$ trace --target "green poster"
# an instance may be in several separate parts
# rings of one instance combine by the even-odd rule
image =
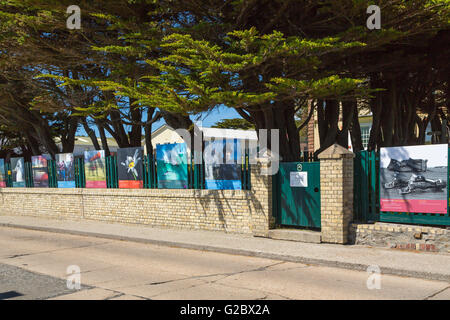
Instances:
[[[180,144],[171,144],[157,145],[156,152],[158,184],[158,188],[167,189],[188,189],[188,177],[187,156],[186,145],[182,143]]]

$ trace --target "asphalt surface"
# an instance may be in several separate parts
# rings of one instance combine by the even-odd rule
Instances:
[[[0,264],[0,300],[42,300],[72,293],[74,291],[67,288],[67,281],[46,275],[28,271],[18,267],[4,264]],[[81,290],[87,289],[89,287],[81,286]]]
[[[140,225],[128,225],[89,220],[80,221],[60,219],[46,219],[38,217],[18,216],[0,216],[0,227],[23,229],[87,237],[94,237],[106,240],[116,240],[143,243],[151,245],[163,246],[253,257],[312,265],[335,267],[360,271],[366,271],[368,267],[375,265],[379,267],[383,274],[387,274],[450,282],[450,252],[420,252],[409,250],[398,250],[360,245],[318,244],[292,241],[276,240],[246,235],[200,230],[187,230],[164,228],[158,228]]]
[[[64,234],[0,227],[0,299],[123,299],[187,299],[191,300],[230,299],[258,300],[271,299],[450,299],[450,282],[429,280],[380,274],[379,289],[368,289],[367,284],[370,274],[366,272],[259,258],[130,242]],[[68,289],[66,283],[68,275],[67,268],[74,265],[79,267],[81,272],[81,290]]]

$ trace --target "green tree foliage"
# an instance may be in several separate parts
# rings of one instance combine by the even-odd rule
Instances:
[[[214,125],[213,124],[212,128],[231,129],[250,130],[254,129],[254,125],[250,122],[244,119],[240,118],[234,118],[232,119],[227,119],[221,120]]]
[[[299,159],[299,133],[304,132],[306,124],[316,110],[322,150],[334,142],[347,146],[348,130],[352,133],[353,144],[356,150],[361,146],[359,133],[358,109],[369,108],[375,117],[369,148],[391,145],[421,143],[426,126],[431,123],[434,132],[448,120],[449,80],[448,75],[450,2],[446,0],[382,0],[378,2],[382,11],[382,30],[370,30],[366,28],[368,0],[241,0],[237,1],[155,0],[115,0],[81,1],[77,4],[82,8],[82,30],[66,29],[66,9],[72,1],[14,0],[0,0],[0,125],[38,152],[45,151],[56,152],[53,140],[58,136],[69,151],[72,146],[76,130],[81,125],[96,144],[96,132],[101,135],[103,148],[107,149],[106,133],[112,135],[121,147],[140,145],[143,130],[151,151],[151,124],[163,117],[172,127],[193,129],[189,116],[212,110],[224,104],[233,108],[257,129],[280,129],[280,153],[286,161]],[[28,124],[29,138],[16,129]],[[442,140],[442,136],[433,136],[434,141]],[[18,96],[10,93],[27,92]]]

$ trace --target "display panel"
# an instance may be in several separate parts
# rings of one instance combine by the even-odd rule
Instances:
[[[224,140],[206,141],[205,144],[204,158],[205,164],[205,179],[206,189],[242,189],[241,174],[242,174],[241,165],[237,162],[241,157],[240,141],[235,139],[233,140]]]
[[[380,211],[423,213],[433,213],[446,214],[448,202],[447,197],[448,175],[448,144],[442,144],[440,145],[430,145],[395,147],[381,148],[380,153]]]
[[[56,158],[57,180],[58,188],[75,188],[76,186],[75,180],[74,159],[74,155],[71,153],[66,153],[64,154],[56,154]]]
[[[48,157],[46,156],[40,155],[38,156],[34,156],[31,158],[32,162],[32,166],[33,180],[34,187],[41,188],[48,187],[49,185],[48,168],[48,161],[47,163]]]
[[[118,150],[118,170],[119,188],[124,188],[137,189],[143,187],[143,166],[142,168],[143,151],[141,147],[136,148],[124,148]]]
[[[84,154],[85,168],[86,184],[86,188],[107,188],[106,175],[106,163],[105,154],[104,150],[96,150],[94,151],[85,151]]]
[[[158,184],[158,188],[173,189],[188,189],[188,178],[187,155],[186,145],[183,143],[179,144],[169,144],[157,145],[156,152]]]
[[[24,158],[22,157],[18,157],[16,158],[11,158],[11,167],[12,181],[13,187],[25,187],[25,167]]]

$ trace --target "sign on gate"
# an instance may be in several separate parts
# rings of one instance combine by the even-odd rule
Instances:
[[[291,172],[290,175],[290,186],[293,187],[308,187],[308,173],[306,172]]]

